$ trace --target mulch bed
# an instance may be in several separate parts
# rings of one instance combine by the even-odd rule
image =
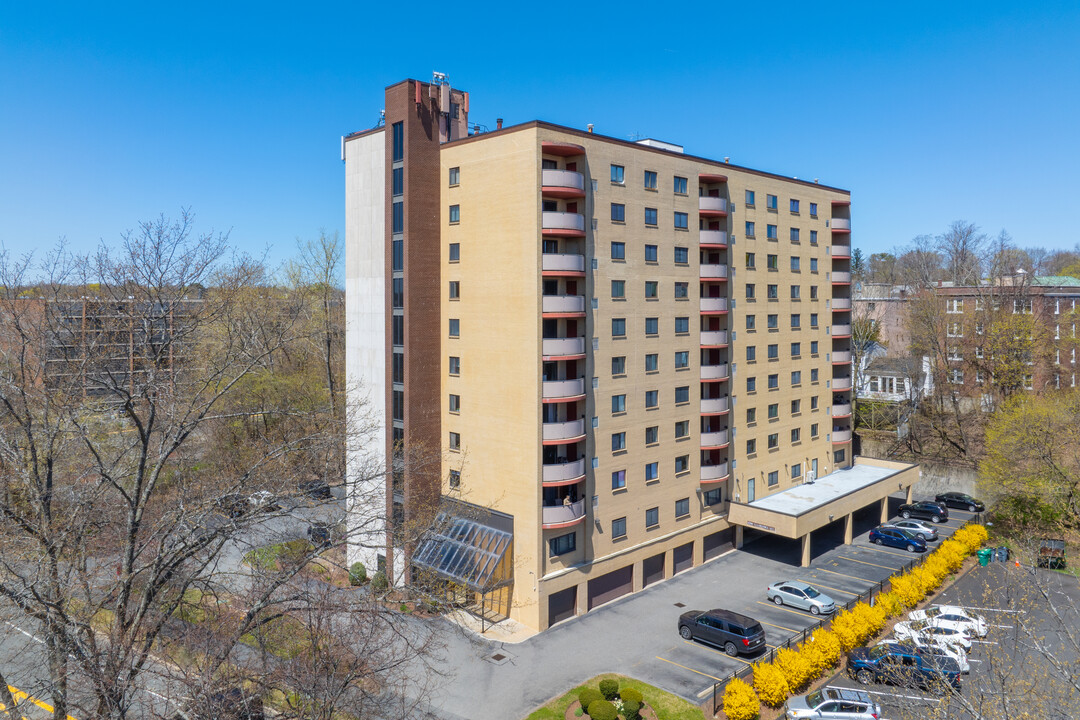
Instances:
[[[588,719],[590,716],[584,713],[580,716],[576,715],[577,711],[581,706],[580,701],[574,700],[567,709],[564,716],[565,720],[577,720]],[[639,711],[640,716],[645,720],[658,720],[655,710],[650,706],[645,703]]]

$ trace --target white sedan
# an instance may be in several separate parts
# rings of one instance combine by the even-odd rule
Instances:
[[[924,610],[917,610],[909,612],[909,620],[926,620],[936,627],[947,627],[962,631],[968,635],[982,638],[986,636],[988,631],[988,626],[986,621],[983,617],[958,606],[942,605],[936,605]]]
[[[949,657],[958,663],[962,673],[966,674],[970,673],[970,665],[967,659],[967,652],[958,645],[951,645],[934,641],[928,642],[923,638],[914,637],[903,640],[889,639],[881,641],[878,645],[906,647],[911,647],[930,655]]]
[[[917,639],[925,642],[938,644],[957,645],[966,651],[970,651],[972,643],[969,637],[963,632],[954,628],[938,627],[924,620],[912,620],[897,623],[893,630],[898,639]]]

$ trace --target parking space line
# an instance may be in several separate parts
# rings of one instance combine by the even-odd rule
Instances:
[[[775,603],[767,602],[757,601],[758,604],[764,605],[768,607],[772,607],[779,610],[783,610],[790,613],[794,614],[805,619],[806,617],[805,613],[795,610],[789,608],[784,606],[776,605]]]
[[[898,568],[876,564],[841,555],[840,558],[851,561],[879,568],[888,570],[894,573]]]
[[[727,655],[727,653],[711,646],[690,641],[684,640],[683,642],[686,644],[701,648],[717,654],[722,655],[729,659],[736,660],[750,666],[751,663],[740,658]]]
[[[1004,625],[992,624],[988,626],[992,628],[1007,629],[1014,629],[1014,625]]]
[[[816,570],[845,577],[856,580],[860,582],[866,582],[866,579],[834,571],[828,570],[824,568],[812,568]],[[857,595],[859,593],[854,593]]]
[[[680,664],[659,656],[655,656],[656,659],[669,663],[689,671],[715,680],[722,683],[722,679],[717,677]]]
[[[871,543],[870,542],[866,547],[875,551],[899,557],[910,558],[915,554],[912,553],[900,552],[889,550]],[[865,547],[860,545],[859,547]]]
[[[860,593],[853,591],[845,590],[822,584],[816,581],[812,582],[809,580],[799,578],[800,581],[818,587],[824,588],[831,591],[843,593],[856,596]]]
[[[763,621],[758,620],[760,623],[766,625],[794,633],[799,633],[803,631],[797,630],[777,625]]]
[[[995,641],[978,640],[972,639],[971,641],[974,645],[974,643],[983,644],[991,644],[998,645],[999,643]]]

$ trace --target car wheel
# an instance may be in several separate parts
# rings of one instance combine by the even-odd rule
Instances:
[[[976,506],[974,505],[970,505],[968,508],[969,512],[973,512],[972,513],[976,512]]]
[[[921,540],[925,542],[927,542],[929,539],[926,535],[922,534],[918,534],[917,537]]]
[[[884,543],[883,539],[879,538],[878,538],[873,541],[878,545],[884,545]]]
[[[901,516],[905,519],[910,519],[912,514],[908,511],[904,511]]]
[[[873,683],[874,679],[873,673],[871,671],[863,669],[858,671],[856,675],[856,678],[858,682],[865,685],[869,685]]]
[[[820,614],[821,610],[816,606],[811,606],[810,610],[811,614],[816,616]]]
[[[942,518],[938,515],[934,515],[931,519],[933,523],[937,524],[942,522]]]
[[[681,626],[679,630],[680,636],[686,640],[691,640],[693,636],[691,629],[687,626]]]
[[[773,598],[773,601],[776,605],[781,606],[784,604],[783,598],[778,595]]]
[[[732,657],[737,657],[738,651],[736,645],[732,642],[727,642],[724,649],[725,649],[726,654]]]
[[[914,553],[916,549],[915,545],[909,544],[908,544],[906,548],[909,553]]]

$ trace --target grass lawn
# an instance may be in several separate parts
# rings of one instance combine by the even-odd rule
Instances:
[[[699,706],[690,703],[672,694],[640,681],[617,674],[601,674],[532,712],[525,720],[564,720],[566,710],[577,698],[578,692],[586,686],[597,688],[601,679],[612,678],[619,680],[620,688],[631,687],[641,692],[646,704],[652,706],[661,720],[704,720],[704,716]]]

